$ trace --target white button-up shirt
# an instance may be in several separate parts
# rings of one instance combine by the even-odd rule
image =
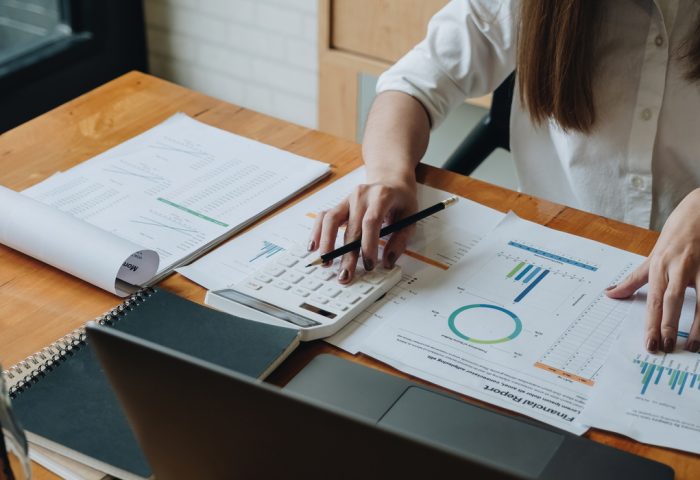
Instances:
[[[511,147],[522,191],[558,202],[637,225],[659,229],[681,199],[700,184],[700,82],[691,83],[683,77],[689,68],[681,56],[685,43],[695,30],[700,10],[700,3],[693,0],[616,0],[597,3],[605,9],[598,38],[581,40],[596,42],[593,94],[597,117],[592,134],[566,133],[553,120],[541,126],[534,125],[522,105],[516,88],[511,113]],[[376,91],[396,90],[411,94],[423,104],[430,115],[433,127],[439,125],[452,108],[462,103],[466,97],[477,97],[493,91],[515,68],[519,4],[518,0],[453,0],[433,17],[429,25],[427,37],[380,77]]]

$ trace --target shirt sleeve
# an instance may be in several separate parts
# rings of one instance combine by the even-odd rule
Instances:
[[[492,92],[515,68],[515,47],[519,5],[517,0],[452,0],[430,20],[426,37],[395,64],[380,76],[377,85],[377,93],[391,90],[404,92],[418,99],[429,113],[432,128],[436,128],[453,108],[460,104],[467,98],[482,96]]]

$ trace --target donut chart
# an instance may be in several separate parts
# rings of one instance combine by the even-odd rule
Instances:
[[[522,330],[522,323],[518,316],[512,312],[499,306],[487,304],[473,304],[460,307],[451,313],[448,320],[448,325],[451,331],[458,337],[471,343],[484,344],[495,344],[507,342],[516,338]],[[487,336],[483,333],[472,333],[473,331],[490,330],[491,325],[486,322],[498,321],[501,330],[506,329],[502,332]],[[492,315],[483,315],[488,312]],[[492,316],[496,312],[496,317]]]

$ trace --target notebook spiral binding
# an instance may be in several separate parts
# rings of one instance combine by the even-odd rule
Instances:
[[[41,378],[59,366],[64,359],[72,355],[85,345],[86,335],[85,324],[2,372],[10,398],[14,399],[17,395],[28,389]],[[155,292],[154,288],[146,287],[131,295],[119,305],[111,310],[95,319],[98,324],[110,326],[122,318],[137,305],[143,302]]]

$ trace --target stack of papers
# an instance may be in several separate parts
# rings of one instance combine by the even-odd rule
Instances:
[[[120,290],[118,280],[135,285],[157,282],[176,267],[192,260],[329,173],[329,165],[302,157],[201,123],[183,114],[177,114],[156,127],[65,172],[59,173],[19,194],[6,189],[0,190],[0,242],[36,257],[110,291],[123,295],[130,292]]]
[[[579,435],[592,426],[613,430],[649,443],[694,451],[700,443],[697,400],[700,393],[700,355],[681,351],[660,357],[644,354],[641,330],[644,300],[622,301],[607,298],[605,288],[622,280],[643,262],[643,257],[590,240],[563,233],[521,219],[512,213],[506,215],[462,198],[456,205],[422,221],[404,254],[397,262],[403,267],[403,279],[391,291],[327,341],[352,353],[364,352],[400,370],[433,383],[522,414]],[[214,291],[235,284],[283,250],[307,243],[316,212],[333,207],[365,179],[361,168],[178,272]],[[419,185],[419,205],[422,209],[451,195],[446,192]],[[684,318],[686,333],[692,316],[693,292]],[[664,388],[655,385],[660,374]]]

